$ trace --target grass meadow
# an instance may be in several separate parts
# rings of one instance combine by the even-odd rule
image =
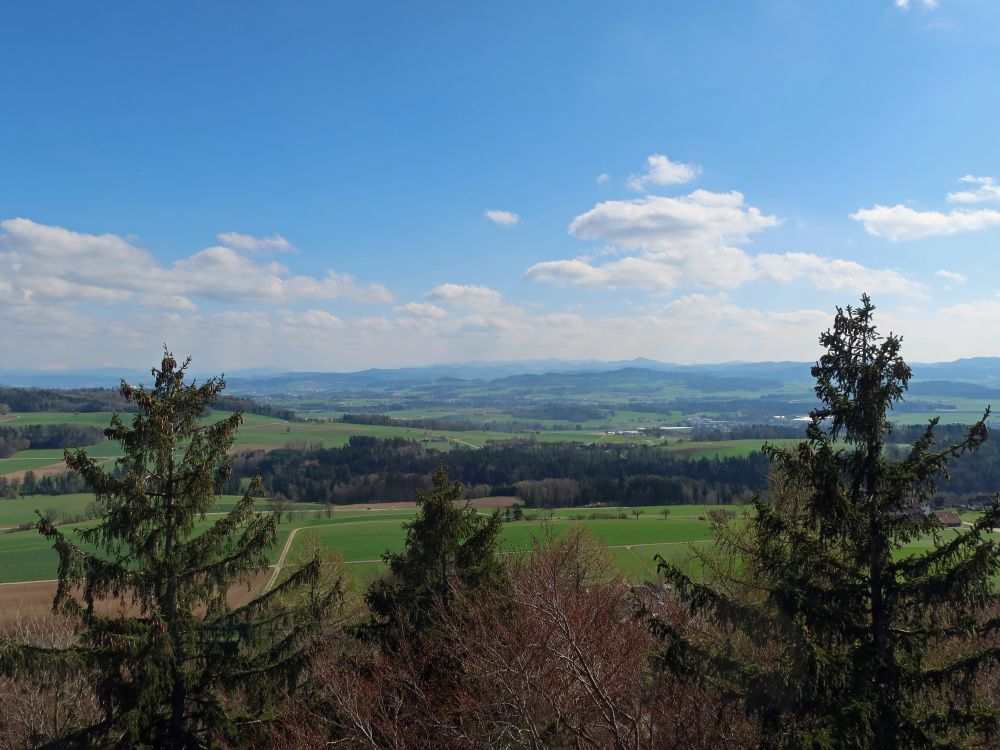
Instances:
[[[708,522],[697,517],[706,506],[673,506],[666,520],[660,514],[664,506],[647,506],[637,520],[631,513],[622,519],[603,517],[617,515],[617,509],[585,509],[602,517],[594,520],[576,520],[570,517],[575,514],[563,509],[550,520],[528,520],[504,523],[501,549],[512,554],[530,549],[533,539],[543,537],[547,529],[558,534],[573,524],[579,524],[610,547],[626,573],[639,572],[639,560],[651,560],[654,553],[662,547],[684,545],[689,542],[703,542],[708,539]],[[279,526],[279,539],[271,553],[272,562],[278,558],[290,532],[298,528],[288,559],[300,557],[316,545],[334,551],[358,573],[376,571],[382,568],[381,557],[384,552],[401,550],[405,537],[404,523],[415,516],[414,509],[390,509],[366,510],[361,506],[338,506],[330,519],[318,505],[300,505],[290,520],[285,516]],[[57,560],[51,545],[33,530],[22,531],[0,530],[0,583],[51,579],[55,577]],[[69,495],[42,498],[48,503],[32,503],[33,498],[0,502],[6,526],[33,522],[35,506],[51,507],[67,513],[82,510],[90,500],[90,495]],[[89,524],[68,524],[63,526],[72,539],[74,530]],[[225,498],[219,506],[220,512],[232,507],[233,498]],[[213,522],[210,515],[204,523]]]
[[[675,505],[641,507],[638,519],[628,507],[619,519],[619,508],[583,508],[554,510],[551,518],[505,522],[500,543],[505,554],[517,554],[530,549],[535,539],[544,539],[547,534],[559,534],[576,523],[607,546],[622,574],[635,582],[655,578],[655,555],[686,566],[697,576],[693,545],[710,544],[710,528],[705,514],[718,507],[741,511],[737,506]],[[277,542],[270,554],[272,563],[278,559],[292,529],[297,529],[287,560],[303,559],[316,547],[336,552],[358,580],[365,582],[383,571],[382,553],[402,550],[405,538],[404,524],[415,516],[414,508],[390,508],[367,509],[363,506],[337,506],[330,518],[318,504],[299,504],[290,519],[284,516],[280,524]],[[0,583],[49,580],[56,576],[57,559],[51,545],[34,531],[0,531]],[[8,526],[33,521],[35,505],[58,509],[67,514],[80,511],[90,502],[90,495],[61,496],[29,500],[0,501],[0,519]],[[930,536],[905,547],[900,555],[922,554],[934,545]],[[216,513],[230,509],[236,498],[226,497],[218,504]],[[73,529],[87,524],[67,525],[63,527],[73,538]],[[945,530],[939,533],[945,539],[958,531]],[[666,507],[670,512],[665,518],[661,513]],[[211,524],[211,515],[201,525]]]

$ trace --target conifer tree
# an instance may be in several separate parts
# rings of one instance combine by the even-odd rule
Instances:
[[[150,389],[121,382],[120,393],[137,410],[129,423],[116,413],[104,434],[120,444],[122,453],[113,472],[106,471],[82,449],[66,453],[66,463],[88,481],[99,509],[97,524],[77,531],[79,544],[42,517],[37,529],[53,542],[59,556],[58,584],[53,609],[77,620],[81,643],[70,650],[50,651],[0,643],[0,669],[30,673],[43,669],[79,670],[92,674],[103,720],[60,741],[60,746],[139,748],[205,748],[236,737],[244,718],[227,699],[238,694],[240,710],[257,719],[264,715],[272,697],[292,686],[303,660],[303,643],[339,592],[322,589],[318,559],[300,568],[279,585],[241,607],[231,608],[226,595],[234,584],[250,585],[250,578],[268,567],[268,550],[276,543],[277,517],[253,510],[260,483],[255,479],[233,509],[217,519],[205,517],[217,500],[216,490],[226,479],[227,456],[243,416],[238,412],[207,425],[203,418],[226,384],[221,376],[199,384],[185,381],[189,359],[180,365],[166,349]],[[103,600],[121,601],[123,611],[105,615],[97,605]],[[292,605],[286,595],[296,589],[304,593]]]
[[[904,396],[912,372],[900,355],[900,336],[880,337],[873,323],[874,306],[866,295],[858,308],[838,309],[833,327],[819,337],[825,352],[812,371],[822,406],[812,412],[806,441],[789,451],[769,447],[777,490],[769,500],[757,498],[743,526],[722,524],[720,578],[698,582],[661,558],[659,568],[688,610],[715,625],[714,635],[696,638],[664,621],[651,619],[651,626],[666,643],[657,658],[662,667],[711,683],[759,719],[766,748],[956,748],[967,735],[996,737],[1000,711],[975,693],[976,674],[1000,663],[998,597],[991,578],[1000,571],[1000,549],[989,530],[1000,525],[1000,504],[996,503],[969,529],[945,532],[935,518],[918,511],[933,495],[951,460],[980,446],[987,436],[984,416],[958,445],[935,447],[935,418],[920,438],[894,459],[888,411]],[[906,544],[933,536],[930,551],[906,553]]]
[[[498,511],[485,518],[463,499],[462,483],[450,481],[444,464],[439,464],[433,476],[431,490],[417,493],[419,508],[416,519],[406,525],[407,533],[404,551],[397,553],[386,552],[382,557],[390,569],[388,576],[375,582],[368,590],[366,597],[372,621],[360,630],[364,636],[377,639],[390,646],[400,638],[419,639],[422,632],[433,625],[435,606],[450,607],[457,585],[472,591],[498,585],[502,578],[502,569],[498,555],[499,533],[503,522]]]

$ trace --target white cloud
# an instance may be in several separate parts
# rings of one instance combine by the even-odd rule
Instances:
[[[611,176],[607,173],[602,173],[597,176],[596,181],[599,184],[603,184],[608,182]]]
[[[744,207],[742,193],[721,193],[697,190],[682,198],[651,196],[629,201],[607,201],[575,218],[569,227],[570,233],[581,239],[598,240],[615,245],[621,252],[632,251],[639,254],[597,265],[587,259],[545,261],[531,266],[524,275],[527,280],[618,288],[627,287],[666,291],[687,282],[706,287],[733,288],[756,276],[751,258],[735,245],[748,243],[751,235],[780,224],[779,218],[762,214],[756,207]]]
[[[300,313],[289,311],[282,311],[280,315],[281,322],[287,326],[303,326],[311,328],[327,329],[332,328],[339,329],[344,327],[344,320],[326,311],[317,309],[310,309]]]
[[[787,253],[783,254],[760,254],[754,260],[762,279],[783,282],[790,282],[803,278],[807,279],[814,287],[822,291],[876,292],[880,294],[906,294],[919,297],[926,296],[926,287],[891,269],[873,269],[851,260],[824,258],[810,253]]]
[[[641,175],[632,174],[627,181],[628,188],[635,191],[646,191],[650,185],[670,185],[687,183],[694,179],[700,172],[700,168],[696,165],[674,162],[664,155],[656,154],[647,157],[647,171]]]
[[[981,177],[966,175],[959,181],[977,186],[971,190],[966,190],[949,193],[947,197],[948,202],[965,203],[1000,202],[1000,187],[995,178],[986,176]]]
[[[815,309],[805,309],[782,312],[767,311],[734,304],[724,292],[713,295],[693,294],[684,296],[672,301],[663,307],[662,314],[667,319],[691,324],[697,321],[706,321],[732,328],[742,328],[758,332],[771,331],[777,332],[782,326],[808,326],[818,330],[829,324],[831,316],[828,312]]]
[[[658,291],[668,291],[674,289],[681,281],[681,273],[676,267],[645,258],[629,257],[622,260],[595,266],[582,259],[547,261],[535,264],[526,271],[525,279],[529,281],[615,289],[622,288],[634,288]]]
[[[442,318],[448,315],[447,311],[436,305],[429,303],[412,302],[407,304],[399,306],[393,308],[396,313],[402,315],[409,315],[417,317]]]
[[[354,301],[390,301],[392,295],[378,283],[360,287],[352,276],[330,270],[322,277],[293,275],[285,266],[274,262],[261,265],[229,248],[223,247],[208,248],[175,263],[169,275],[191,294],[228,302],[249,301],[272,302],[291,302],[304,299],[346,299]]]
[[[871,208],[859,210],[849,215],[851,219],[862,223],[868,233],[894,241],[914,240],[935,236],[945,236],[985,229],[1000,224],[1000,210],[985,208],[974,209],[958,208],[945,212],[930,210],[918,210],[902,204],[891,206],[877,204]],[[990,202],[1000,202],[1000,186],[993,177],[985,176],[965,175],[959,181],[974,187],[970,189],[947,193],[947,200],[952,203],[971,204]]]
[[[516,213],[503,210],[495,210],[491,209],[484,211],[484,216],[492,222],[498,225],[507,227],[516,225],[520,220],[520,216]]]
[[[479,285],[466,285],[450,283],[446,283],[437,286],[425,294],[425,299],[449,306],[461,308],[496,308],[502,305],[503,301],[502,295],[494,289]]]
[[[716,193],[698,189],[687,196],[675,198],[651,196],[637,200],[604,202],[573,220],[568,230],[578,238],[610,242],[619,254],[630,254],[599,264],[592,256],[536,263],[524,273],[528,281],[614,289],[631,288],[663,293],[690,286],[708,289],[732,289],[753,281],[772,281],[787,283],[803,279],[822,291],[872,291],[921,297],[927,293],[924,286],[891,269],[872,269],[854,261],[826,258],[808,253],[750,254],[741,247],[750,243],[752,235],[781,224],[781,219],[744,205],[744,197],[740,192]]]
[[[0,302],[10,298],[26,301],[59,300],[65,303],[121,303],[132,300],[143,306],[164,309],[194,310],[198,299],[226,302],[278,303],[309,299],[341,299],[378,302],[391,301],[391,294],[380,284],[360,284],[350,275],[331,271],[320,277],[297,275],[279,263],[259,263],[233,247],[219,246],[207,248],[164,267],[149,253],[115,234],[92,235],[18,218],[0,222],[0,273],[6,292],[0,288]],[[232,244],[240,244],[249,252],[259,251],[267,243],[276,248],[285,241],[278,236],[252,242],[244,236],[221,235]]]
[[[169,311],[175,311],[192,312],[197,310],[197,305],[187,297],[182,295],[169,295],[147,294],[140,297],[141,303],[146,306]]]
[[[969,279],[962,273],[945,270],[937,270],[934,275],[947,281],[958,283],[966,283]]]
[[[251,253],[262,253],[271,251],[284,252],[290,252],[295,249],[281,234],[275,234],[270,237],[259,238],[234,232],[225,232],[217,235],[218,239],[224,246]]]
[[[976,231],[1000,224],[1000,211],[989,209],[979,209],[973,210],[955,209],[947,213],[935,211],[919,211],[903,205],[887,206],[876,204],[873,208],[860,210],[850,215],[851,218],[862,223],[868,233],[894,241],[915,240],[933,236],[950,235],[971,231]]]
[[[905,11],[910,9],[913,5],[913,0],[894,0],[895,7]],[[918,0],[925,10],[932,10],[937,8],[940,0]]]
[[[877,292],[887,294],[905,294],[918,297],[926,296],[925,286],[892,269],[873,269],[853,261],[826,258],[806,253],[762,254],[755,257],[730,248],[731,257],[727,259],[724,251],[717,252],[705,268],[690,268],[653,257],[631,257],[596,267],[580,259],[544,262],[529,268],[524,277],[531,281],[615,289],[630,288],[667,292],[689,282],[708,288],[733,288],[752,281],[772,281],[788,283],[804,279],[821,291]]]
[[[716,193],[704,190],[696,190],[687,196],[675,197],[648,196],[636,200],[603,202],[573,220],[569,227],[570,233],[581,239],[600,239],[629,249],[674,250],[747,242],[752,234],[780,224],[781,220],[774,216],[763,215],[756,207],[743,208],[744,196],[740,192]]]

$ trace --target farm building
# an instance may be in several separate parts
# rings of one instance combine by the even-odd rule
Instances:
[[[941,524],[947,527],[962,527],[962,520],[956,512],[952,511],[938,511],[933,514]]]

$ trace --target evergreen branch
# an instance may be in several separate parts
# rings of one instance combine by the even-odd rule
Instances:
[[[931,684],[939,687],[944,684],[952,682],[959,676],[966,677],[973,676],[986,667],[1000,663],[1000,646],[993,646],[955,660],[944,666],[925,670],[920,673],[920,679],[926,684]]]

